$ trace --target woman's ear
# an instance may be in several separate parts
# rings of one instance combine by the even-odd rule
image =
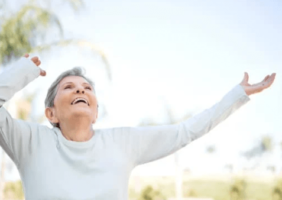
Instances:
[[[45,109],[45,114],[49,121],[53,123],[58,123],[59,122],[57,118],[54,113],[54,110],[52,108],[48,107]]]

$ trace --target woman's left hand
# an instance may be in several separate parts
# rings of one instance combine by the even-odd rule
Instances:
[[[247,72],[246,71],[244,77],[240,85],[242,85],[245,91],[248,96],[252,94],[258,93],[271,86],[274,81],[276,74],[277,73],[272,73],[270,76],[268,75],[260,82],[256,84],[252,84],[252,85],[248,83],[248,81],[249,77]]]

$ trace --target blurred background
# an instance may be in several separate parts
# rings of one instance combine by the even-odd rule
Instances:
[[[282,71],[282,12],[282,1],[276,0],[263,1],[259,0],[238,1],[234,0],[191,1],[187,0],[134,0],[108,0],[104,1],[88,0],[0,0],[0,73],[7,69],[11,63],[29,51],[30,57],[38,55],[42,62],[41,68],[47,71],[47,77],[40,77],[16,94],[5,106],[13,117],[51,126],[44,115],[44,102],[49,86],[61,72],[76,66],[82,66],[86,71],[86,75],[94,81],[99,104],[99,118],[93,128],[104,128],[124,126],[141,126],[171,124],[179,123],[217,103],[225,94],[242,81],[245,72],[249,73],[251,84],[259,82],[267,75],[276,72],[276,80],[269,89],[250,97],[251,101],[238,110],[206,135],[191,143],[174,154],[153,162],[136,167],[132,172],[128,190],[129,200],[271,200],[282,200],[282,80],[280,76]],[[10,158],[1,150],[0,199],[24,199],[19,173]]]

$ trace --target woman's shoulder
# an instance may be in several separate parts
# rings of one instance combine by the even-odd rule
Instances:
[[[25,120],[25,123],[28,123],[30,127],[32,133],[42,139],[46,139],[48,137],[55,138],[56,134],[56,132],[55,127],[49,126],[48,125],[35,122],[26,122]]]

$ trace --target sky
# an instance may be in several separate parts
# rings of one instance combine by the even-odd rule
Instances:
[[[44,100],[50,83],[62,72],[75,66],[83,66],[86,70],[86,75],[94,81],[97,93],[98,101],[105,106],[108,116],[95,123],[94,128],[103,128],[125,126],[137,126],[145,119],[151,119],[158,123],[166,123],[164,106],[168,105],[173,111],[175,118],[179,119],[188,114],[194,115],[210,107],[219,101],[225,94],[242,81],[244,72],[249,72],[249,83],[253,84],[259,82],[267,75],[276,72],[276,80],[270,88],[258,94],[250,96],[250,101],[209,133],[178,151],[181,168],[187,168],[196,173],[219,173],[224,171],[223,166],[230,163],[238,167],[250,166],[253,162],[247,162],[240,156],[241,152],[248,150],[256,144],[263,135],[270,135],[273,139],[275,147],[271,156],[265,156],[264,163],[274,165],[281,170],[282,152],[279,145],[282,140],[282,77],[282,60],[281,56],[282,50],[282,15],[281,10],[282,2],[277,0],[264,1],[260,0],[238,1],[233,0],[195,1],[173,0],[159,1],[137,0],[139,1],[119,0],[95,1],[86,0],[83,9],[76,13],[65,3],[58,3],[52,5],[62,23],[65,39],[81,39],[89,41],[105,53],[111,67],[112,81],[108,79],[103,62],[98,55],[91,52],[89,48],[78,48],[74,46],[60,48],[55,46],[49,52],[30,54],[39,56],[42,62],[41,67],[47,71],[47,77],[40,77],[26,87],[25,91],[40,91],[33,104],[33,110],[39,115],[44,113]],[[174,157],[172,155],[157,161],[139,166],[133,170],[133,175],[162,175],[174,173]],[[216,152],[211,155],[204,153],[208,145],[216,145]],[[55,37],[49,37],[50,41],[60,39]],[[17,178],[16,172],[13,172],[13,179]]]

